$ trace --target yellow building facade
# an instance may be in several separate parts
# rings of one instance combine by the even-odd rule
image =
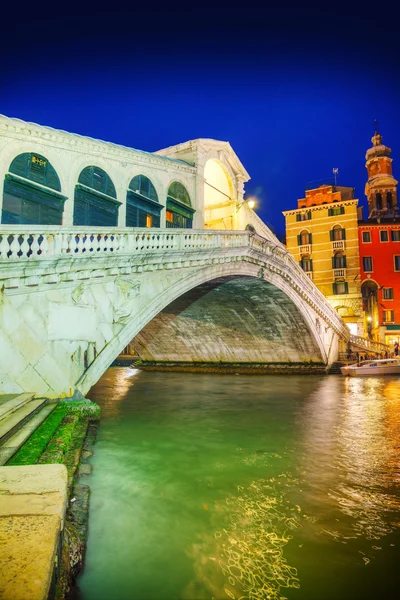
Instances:
[[[364,336],[362,305],[358,234],[358,221],[359,215],[358,200],[354,198],[354,188],[341,186],[323,185],[317,188],[306,190],[305,198],[299,199],[297,209],[283,211],[286,223],[286,245],[288,250],[310,278],[340,315],[348,326],[352,334]]]

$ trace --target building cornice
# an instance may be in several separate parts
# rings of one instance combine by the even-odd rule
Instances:
[[[313,206],[306,207],[284,211],[282,211],[282,215],[293,215],[298,213],[302,213],[310,211],[326,210],[327,209],[332,208],[338,205],[350,206],[355,205],[356,207],[358,203],[358,199],[352,199],[350,200],[346,200],[334,202]]]
[[[91,154],[99,154],[103,157],[107,157],[122,162],[140,163],[144,165],[152,165],[165,168],[165,161],[169,161],[169,168],[194,174],[197,170],[192,166],[182,161],[148,152],[84,136],[21,120],[0,115],[0,136],[16,139],[21,138],[25,140],[30,139],[37,142],[54,146],[68,150]]]

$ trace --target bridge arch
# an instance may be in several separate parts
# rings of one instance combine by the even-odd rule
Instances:
[[[79,175],[78,180],[75,186],[73,224],[77,225],[100,226],[117,226],[118,222],[118,210],[121,203],[116,200],[117,196],[115,186],[109,175],[101,168],[95,165],[91,165],[84,168]]]
[[[173,302],[180,298],[195,288],[221,278],[250,278],[259,284],[264,284],[282,292],[298,319],[296,328],[293,321],[292,338],[286,338],[286,342],[292,362],[296,362],[295,355],[295,338],[307,338],[308,351],[297,357],[299,362],[310,360],[309,354],[305,359],[306,353],[313,354],[315,362],[328,362],[327,342],[318,319],[311,308],[304,303],[288,279],[280,277],[272,271],[266,271],[260,278],[260,270],[257,265],[246,262],[235,262],[222,265],[211,265],[203,267],[184,278],[177,276],[172,282],[168,281],[165,286],[159,289],[152,301],[147,301],[144,293],[142,301],[139,297],[134,310],[128,314],[119,334],[112,339],[98,355],[76,384],[77,389],[84,395],[94,385],[114,360],[131,341],[158,315]],[[331,331],[328,346],[332,345],[335,333]],[[299,329],[303,331],[303,336],[298,336]]]
[[[211,158],[206,161],[204,172],[204,197],[205,227],[208,229],[234,229],[235,223],[236,201],[236,194],[231,174],[225,164],[216,158]]]
[[[37,152],[23,152],[14,157],[5,176],[3,188],[3,198],[1,222],[5,224],[61,225],[66,197],[61,192],[61,182],[56,170],[48,158]]]
[[[139,174],[132,178],[129,184],[126,199],[126,226],[131,227],[160,227],[160,214],[163,207],[159,202],[158,194],[154,185],[150,178],[142,174]]]
[[[178,180],[174,180],[169,185],[167,193],[166,208],[166,226],[170,228],[192,228],[193,217],[195,210],[192,206],[192,202],[188,191],[183,183]]]

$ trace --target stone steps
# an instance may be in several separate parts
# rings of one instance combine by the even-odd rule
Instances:
[[[22,404],[19,408],[8,412],[8,416],[0,419],[0,465],[5,465],[10,459],[29,438],[38,427],[56,407],[56,403],[48,403],[47,399],[41,399],[31,400],[27,403]]]
[[[16,411],[29,402],[33,399],[35,393],[23,393],[10,398],[0,404],[0,422],[11,414]]]

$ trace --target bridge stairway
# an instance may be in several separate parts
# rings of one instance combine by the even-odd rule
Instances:
[[[338,361],[333,363],[332,364],[329,368],[328,367],[327,374],[330,374],[341,375],[341,371],[340,368],[345,365],[349,363],[345,362],[342,362]]]
[[[49,403],[45,398],[34,399],[34,393],[24,393],[17,395],[10,395],[0,396],[0,466],[5,465],[32,434],[36,429],[56,407],[56,403]]]

